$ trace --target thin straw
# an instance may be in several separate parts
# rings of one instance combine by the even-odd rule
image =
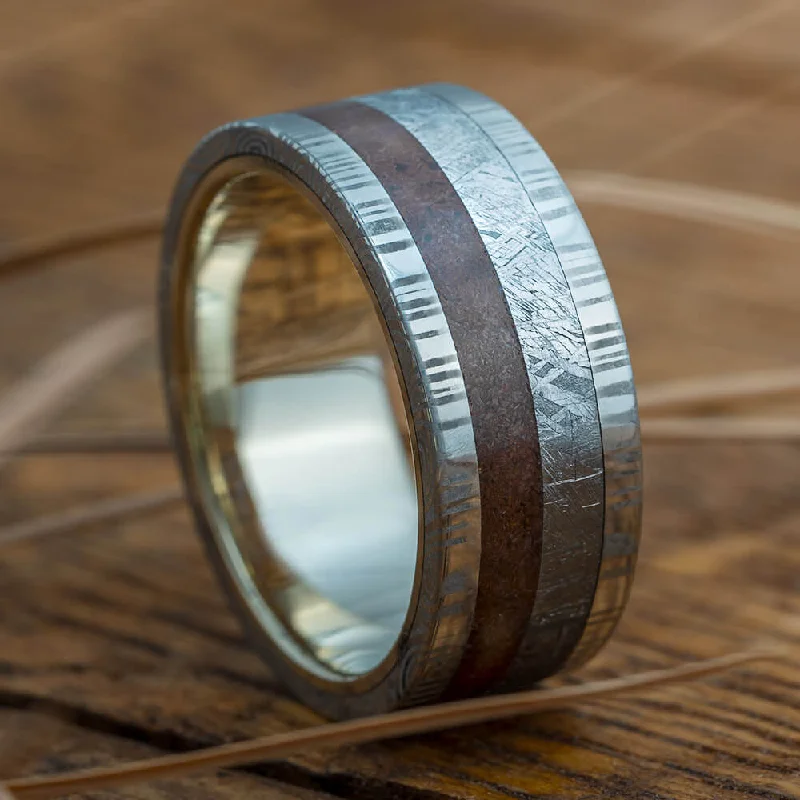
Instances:
[[[104,430],[88,432],[56,432],[42,435],[31,440],[17,450],[17,455],[81,455],[104,454],[155,454],[172,452],[171,440],[166,432],[155,430]]]
[[[646,419],[642,421],[642,438],[648,443],[674,442],[678,443],[712,441],[751,442],[783,441],[787,442],[800,441],[800,418],[784,418],[738,417],[730,417]]]
[[[574,172],[567,176],[567,183],[578,200],[657,214],[692,221],[708,223],[735,229],[763,233],[763,229],[788,231],[797,234],[800,230],[800,206],[790,202],[690,184],[634,177],[618,173],[594,172]]]
[[[161,233],[165,213],[160,210],[112,222],[103,226],[77,230],[31,240],[18,245],[11,251],[0,255],[0,276],[56,258],[71,257],[102,248],[116,246],[154,238]]]
[[[67,533],[91,525],[119,521],[183,502],[184,497],[181,488],[176,486],[154,491],[146,491],[75,507],[65,511],[28,520],[0,528],[0,546],[6,545],[56,534]]]
[[[354,745],[492,721],[563,707],[578,701],[591,700],[645,688],[690,680],[714,674],[752,661],[777,657],[781,653],[773,650],[755,650],[730,654],[694,663],[574,686],[543,689],[436,705],[261,737],[247,741],[207,748],[193,753],[158,757],[120,766],[95,768],[53,776],[25,778],[7,782],[5,788],[20,800],[39,800],[124,785],[132,782],[174,777],[201,770],[212,770],[260,761],[280,759],[321,747]]]
[[[785,369],[769,370],[737,373],[667,381],[659,384],[646,385],[637,391],[638,401],[640,410],[649,412],[680,409],[704,404],[730,402],[742,399],[796,392],[800,389],[800,368],[792,367]]]
[[[69,403],[85,385],[122,358],[146,338],[150,329],[151,310],[136,309],[113,316],[93,326],[54,350],[35,366],[31,372],[11,387],[0,399],[0,469],[8,461],[11,455],[44,426],[48,419]]]

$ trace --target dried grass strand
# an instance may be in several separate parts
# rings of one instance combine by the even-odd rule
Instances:
[[[150,330],[150,310],[135,309],[111,317],[94,325],[54,350],[38,363],[30,373],[15,383],[0,399],[0,469],[11,458],[12,454],[37,432],[53,414],[68,404],[84,386],[127,354],[146,338]]]
[[[159,454],[172,452],[172,444],[169,435],[165,431],[132,429],[119,431],[111,430],[104,430],[88,432],[58,432],[43,435],[29,441],[17,451],[17,455],[83,455],[106,454]]]
[[[738,442],[768,442],[772,441],[791,442],[800,441],[800,418],[760,417],[732,416],[730,417],[700,417],[643,419],[642,424],[642,434],[644,441],[650,444],[657,443],[683,443],[713,441]]]
[[[57,534],[66,533],[89,526],[104,523],[122,521],[131,517],[159,510],[185,500],[182,490],[178,485],[158,490],[140,492],[104,500],[72,508],[65,511],[39,517],[13,524],[0,528],[0,546],[7,545]]]
[[[59,258],[72,257],[103,248],[114,247],[154,238],[161,234],[164,220],[164,212],[160,210],[138,216],[111,222],[101,227],[71,231],[20,243],[11,251],[0,255],[0,276],[50,260]]]
[[[800,390],[800,368],[793,368],[735,373],[686,379],[672,380],[644,386],[637,392],[640,411],[653,412],[672,411],[712,404],[730,403],[739,400],[793,393]]]
[[[567,180],[571,191],[580,201],[651,213],[696,222],[707,223],[728,228],[763,234],[764,227],[796,234],[800,233],[800,205],[768,197],[762,197],[692,184],[636,177],[612,172],[581,171],[569,174]]]
[[[341,747],[477,724],[560,708],[582,701],[593,700],[632,691],[710,676],[750,662],[779,657],[781,652],[773,649],[755,649],[687,664],[574,686],[543,689],[436,705],[272,735],[251,740],[207,748],[193,753],[163,756],[123,765],[88,769],[54,776],[23,778],[7,782],[4,787],[19,800],[39,800],[121,786],[134,782],[179,777],[198,771],[213,770],[261,761],[280,759],[322,747]]]

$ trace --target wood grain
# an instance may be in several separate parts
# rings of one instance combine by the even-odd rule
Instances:
[[[0,767],[5,771],[22,769],[40,774],[63,771],[68,768],[95,766],[145,758],[155,753],[154,748],[133,742],[110,731],[89,731],[67,719],[33,710],[4,709],[0,714],[3,733],[0,755]],[[331,796],[294,786],[289,786],[257,776],[239,773],[189,781],[177,780],[159,781],[141,789],[139,796],[153,800],[165,798],[209,798],[231,799],[243,796],[276,800],[291,798],[298,800],[328,800]],[[11,736],[9,731],[17,731],[19,735]]]
[[[563,171],[600,170],[689,182],[796,202],[800,191],[798,86],[800,10],[740,0],[724,4],[705,0],[552,4],[517,0],[390,4],[362,3],[167,0],[116,5],[41,1],[0,7],[0,171],[0,245],[9,249],[21,242],[164,207],[177,168],[200,134],[220,122],[397,85],[441,79],[465,82],[503,101],[531,128]],[[754,665],[716,679],[525,719],[292,759],[204,778],[129,788],[123,796],[298,796],[305,790],[346,798],[656,798],[800,798],[800,570],[800,449],[793,443],[646,445],[645,541],[631,605],[612,644],[579,677],[606,676],[708,656],[767,639],[790,648],[787,662]],[[185,512],[175,509],[135,521],[3,549],[0,571],[0,777],[134,758],[313,724],[317,718],[285,696],[244,641],[215,584]],[[797,365],[799,281],[794,241],[758,231],[740,232],[592,204],[584,209],[609,272],[626,326],[638,382]],[[111,313],[153,301],[157,243],[140,242],[16,272],[0,282],[0,392],[67,336]],[[161,487],[176,479],[169,458],[142,456],[29,456],[2,472],[0,522],[8,523],[116,493]],[[54,423],[53,430],[157,429],[164,424],[151,341],[89,389]],[[709,411],[785,415],[800,413],[797,400],[787,395],[768,402],[750,398]],[[696,42],[728,30],[703,50]]]

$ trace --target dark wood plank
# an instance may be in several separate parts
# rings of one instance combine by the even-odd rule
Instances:
[[[0,574],[5,597],[0,637],[3,656],[0,701],[18,708],[46,700],[93,719],[95,724],[168,749],[182,749],[313,723],[315,717],[283,696],[242,640],[215,587],[185,514],[178,512],[159,518],[6,550]],[[264,767],[268,775],[348,793],[387,781],[393,788],[426,788],[442,793],[537,793],[557,784],[559,796],[580,797],[588,791],[641,795],[680,787],[684,796],[734,797],[739,789],[765,788],[776,797],[792,797],[800,762],[800,693],[793,663],[759,666],[697,686],[673,688],[523,721],[337,753],[307,755],[285,764]],[[800,455],[794,447],[760,447],[746,459],[733,447],[696,448],[688,468],[685,452],[666,447],[650,453],[648,494],[654,519],[632,605],[613,644],[584,674],[605,675],[713,654],[771,637],[796,648],[797,591],[792,589],[798,573],[794,479]],[[59,494],[36,489],[36,506],[55,504]],[[727,461],[727,486],[723,491],[717,472],[720,460]],[[740,782],[723,791],[732,773]],[[109,479],[98,491],[120,485]]]

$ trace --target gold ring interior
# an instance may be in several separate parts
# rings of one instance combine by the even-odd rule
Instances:
[[[392,352],[370,291],[331,224],[305,193],[277,171],[263,168],[230,177],[205,208],[192,252],[184,321],[188,347],[187,419],[192,465],[220,551],[250,605],[274,641],[308,669],[344,678],[365,675],[387,658],[403,630],[414,591],[419,545],[419,500],[406,404]]]

